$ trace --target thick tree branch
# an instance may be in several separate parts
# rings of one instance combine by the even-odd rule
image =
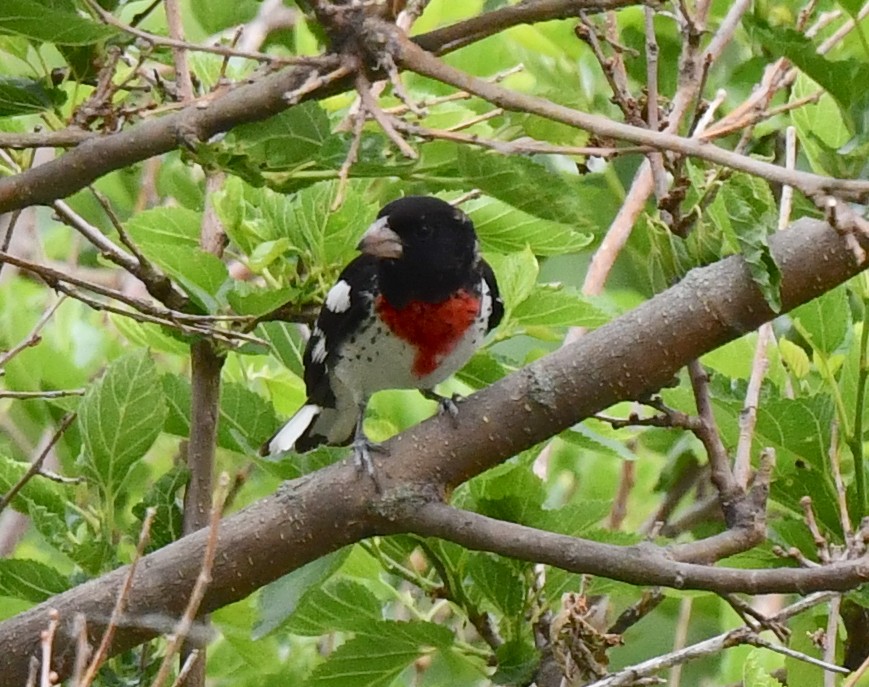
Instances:
[[[869,560],[860,559],[807,569],[799,568],[778,568],[747,571],[743,569],[721,568],[687,562],[693,559],[684,555],[690,552],[676,547],[669,550],[649,543],[623,547],[548,532],[462,510],[440,503],[410,506],[401,510],[400,528],[420,535],[444,538],[470,549],[487,551],[534,562],[550,564],[572,572],[602,576],[642,586],[660,586],[709,590],[721,593],[736,591],[755,594],[779,592],[785,589],[805,593],[818,590],[849,590],[869,579]]]
[[[377,500],[371,480],[361,479],[349,460],[285,484],[279,491],[223,521],[212,576],[201,610],[205,613],[242,598],[263,585],[327,553],[371,535],[407,531],[409,526],[402,518],[409,498],[421,504],[522,450],[619,401],[646,396],[669,381],[687,362],[759,326],[773,316],[740,257],[731,257],[688,274],[682,282],[634,310],[467,399],[454,429],[451,418],[436,416],[387,442],[389,454],[376,462],[384,494]],[[24,684],[29,658],[39,647],[39,633],[48,623],[49,607],[59,610],[62,624],[55,639],[56,668],[62,676],[69,672],[75,648],[72,620],[76,612],[87,615],[89,631],[99,636],[127,570],[123,568],[68,591],[0,625],[0,673],[12,684]],[[126,617],[118,629],[113,651],[121,651],[170,628],[183,611],[196,580],[208,533],[200,530],[144,558],[134,578]],[[866,266],[857,264],[845,239],[823,222],[803,219],[770,239],[772,250],[782,272],[782,308],[785,312],[844,282]],[[778,570],[773,581],[763,571],[689,568],[690,580],[712,588],[712,574],[729,590],[802,591],[852,586],[869,576],[869,565],[865,558],[837,566],[836,580],[817,570]],[[444,531],[443,535],[457,540],[463,534]],[[552,564],[569,565],[567,559]]]
[[[143,121],[115,134],[99,136],[70,129],[46,136],[54,145],[70,145],[82,139],[80,144],[57,159],[7,178],[0,178],[0,214],[32,205],[45,204],[70,195],[110,172],[198,141],[203,141],[242,124],[264,120],[304,100],[332,95],[352,87],[351,71],[340,68],[341,57],[329,54],[309,65],[289,67],[251,83],[238,86],[226,93],[207,98],[166,116]],[[637,4],[628,0],[538,0],[513,7],[504,8],[413,38],[428,49],[443,54],[491,35],[484,27],[490,24],[499,31],[514,25],[574,16],[581,10],[588,12]]]

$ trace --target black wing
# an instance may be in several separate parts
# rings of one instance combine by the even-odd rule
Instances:
[[[377,292],[377,259],[368,255],[361,255],[350,262],[340,274],[338,282],[343,281],[349,285],[349,307],[339,312],[331,309],[324,304],[318,316],[303,355],[304,379],[309,401],[324,407],[334,407],[335,399],[327,374],[344,343],[373,312],[372,305]]]
[[[500,294],[495,276],[491,267],[485,260],[481,260],[481,270],[484,281],[488,287],[492,302],[492,310],[489,316],[487,327],[487,333],[499,325],[504,315],[504,304]]]

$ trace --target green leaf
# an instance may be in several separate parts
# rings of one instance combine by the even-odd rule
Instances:
[[[49,87],[41,81],[31,79],[7,77],[0,77],[0,117],[37,113],[46,110],[50,110],[63,104],[66,99],[66,94],[60,89]]]
[[[260,617],[253,630],[254,638],[261,638],[278,628],[296,612],[300,602],[307,592],[322,584],[340,567],[351,551],[351,547],[346,547],[309,563],[265,586],[260,593]]]
[[[531,641],[520,639],[515,639],[506,642],[497,648],[495,653],[498,664],[498,669],[491,679],[494,683],[507,685],[518,684],[526,684],[533,675],[540,661],[540,654]]]
[[[839,173],[842,162],[844,157],[838,150],[850,140],[851,135],[844,121],[840,110],[832,96],[824,92],[816,103],[810,103],[792,110],[790,116],[797,130],[802,150],[809,160],[812,168],[815,172],[836,176],[857,176]],[[803,74],[799,74],[792,90],[790,99],[791,103],[804,98],[818,90],[820,86]]]
[[[232,288],[227,293],[227,300],[234,312],[240,315],[249,315],[257,317],[270,313],[292,300],[298,295],[298,291],[292,288],[272,289],[262,289],[246,282],[237,281],[232,284]]]
[[[330,136],[330,125],[327,115],[318,102],[310,101],[284,110],[279,114],[265,121],[235,127],[226,139],[226,144],[237,152],[249,156],[255,160],[267,161],[269,167],[275,169],[286,169],[305,165],[318,156],[323,145]]]
[[[256,0],[239,0],[232,2],[214,2],[210,0],[192,0],[190,7],[197,21],[208,34],[216,34],[228,28],[234,29],[238,26],[245,24],[252,20],[256,15],[260,5]]]
[[[524,327],[547,326],[571,326],[593,328],[600,326],[609,321],[610,317],[576,290],[558,285],[541,285],[515,307],[512,312],[513,317]]]
[[[321,586],[310,589],[300,600],[295,611],[284,624],[284,629],[294,634],[305,636],[317,636],[336,631],[365,631],[374,623],[382,619],[381,603],[364,585],[347,579],[331,579]]]
[[[189,355],[189,343],[169,334],[169,329],[153,323],[139,322],[125,316],[113,313],[109,313],[108,317],[114,327],[130,342],[136,346],[175,355]]]
[[[495,272],[501,296],[504,301],[506,309],[509,313],[530,295],[536,283],[539,268],[536,258],[527,246],[524,250],[506,255],[493,254],[486,257]]]
[[[475,353],[470,361],[455,375],[462,381],[477,389],[482,388],[499,380],[513,370],[489,350],[482,350]]]
[[[813,348],[827,355],[836,351],[844,342],[851,328],[851,313],[848,305],[847,294],[844,286],[840,286],[801,306],[792,311],[790,316],[797,325],[801,334],[806,337]]]
[[[84,442],[84,466],[87,476],[98,484],[105,493],[115,495],[134,463],[145,455],[162,429],[166,408],[163,392],[154,363],[146,349],[125,355],[113,362],[100,380],[89,387],[79,407],[78,421]]]
[[[0,5],[0,33],[18,34],[37,41],[65,45],[84,45],[98,42],[117,34],[116,29],[88,20],[74,11],[56,7],[46,7],[44,3],[33,0],[4,0]]]
[[[325,662],[317,666],[306,683],[306,687],[389,687],[398,675],[416,660],[422,654],[419,649],[400,640],[394,641],[387,637],[376,637],[361,635],[348,640],[332,653]]]
[[[269,342],[272,347],[272,351],[285,367],[298,376],[302,378],[303,372],[302,360],[305,344],[296,326],[285,322],[268,322],[260,325],[256,331],[257,335]]]
[[[147,547],[148,553],[163,547],[182,537],[183,516],[179,491],[187,485],[189,478],[189,471],[185,465],[176,465],[153,484],[142,500],[131,509],[139,524],[131,534],[136,538],[146,517],[146,510],[153,507],[156,511]]]
[[[65,504],[72,499],[72,491],[71,486],[57,483],[38,475],[28,481],[13,499],[11,503],[12,507],[20,512],[28,514],[36,507],[44,509],[57,516],[63,516],[65,509]],[[14,460],[0,453],[0,494],[8,493],[10,489],[22,479],[30,467],[30,463]]]
[[[473,554],[468,562],[467,571],[474,583],[474,589],[482,594],[505,618],[509,622],[515,623],[522,615],[526,594],[526,590],[522,573],[524,564],[487,553]]]
[[[218,445],[227,449],[249,454],[251,449],[256,449],[274,433],[280,424],[270,404],[257,394],[242,385],[234,383],[225,383],[222,388],[220,402],[220,417],[218,429]]]
[[[781,311],[781,273],[769,249],[768,236],[776,228],[775,203],[767,183],[761,179],[742,174],[734,174],[730,181],[722,190],[722,201],[729,210],[731,226],[736,235],[741,253],[749,269],[752,279],[761,291],[767,303],[774,312]]]
[[[149,244],[165,244],[171,246],[183,246],[187,248],[198,248],[199,244],[202,219],[202,213],[182,207],[159,207],[136,213],[125,224],[126,231],[136,243]]]
[[[70,588],[67,578],[55,569],[43,563],[34,560],[14,559],[0,559],[0,595],[12,597],[38,603],[43,601]]]
[[[577,231],[573,226],[543,219],[517,209],[497,199],[485,196],[468,202],[461,207],[473,220],[483,248],[505,254],[521,250],[528,246],[535,255],[546,256],[576,252],[588,246],[594,238],[591,233]]]
[[[217,443],[218,447],[248,455],[262,444],[277,428],[279,423],[271,406],[259,395],[243,386],[235,383],[224,383],[221,390]],[[167,374],[162,376],[161,381],[168,409],[163,431],[183,437],[188,437],[190,432],[191,389],[189,380],[185,377]]]
[[[214,255],[198,248],[160,243],[143,243],[141,247],[144,254],[156,263],[205,311],[212,314],[219,311],[223,299],[223,289],[228,285],[229,277],[226,265]]]
[[[487,153],[468,147],[459,147],[458,152],[459,168],[469,186],[480,188],[483,192],[531,215],[587,231],[592,228],[587,218],[588,208],[606,201],[600,196],[601,190],[579,177],[552,171],[544,165],[525,158]]]
[[[777,342],[781,357],[787,368],[796,378],[801,379],[806,377],[809,373],[811,369],[811,364],[808,356],[803,348],[787,339],[780,338]]]
[[[752,36],[763,44],[764,48],[776,57],[785,57],[799,69],[819,84],[833,96],[846,112],[855,104],[865,98],[864,89],[854,88],[855,84],[865,83],[869,77],[869,65],[865,61],[852,59],[844,60],[829,60],[819,54],[813,42],[802,33],[786,27],[773,27],[755,15],[746,15],[744,22],[748,27]]]

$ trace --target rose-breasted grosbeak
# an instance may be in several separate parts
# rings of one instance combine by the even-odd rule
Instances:
[[[481,258],[473,225],[464,212],[434,197],[410,196],[386,204],[357,245],[362,254],[349,263],[329,292],[315,324],[303,356],[307,403],[263,446],[263,452],[272,454],[292,450],[303,452],[322,444],[345,445],[353,441],[356,466],[373,474],[370,451],[376,448],[363,433],[363,420],[369,396],[382,389],[417,388],[429,397],[441,400],[442,407],[454,414],[457,410],[451,400],[438,398],[431,390],[463,366],[503,316],[503,308],[492,268]]]

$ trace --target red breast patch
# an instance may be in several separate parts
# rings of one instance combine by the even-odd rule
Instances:
[[[394,334],[414,347],[416,351],[412,372],[418,377],[423,377],[435,371],[441,360],[450,353],[477,317],[481,300],[463,289],[444,301],[436,303],[417,301],[410,301],[403,309],[396,309],[380,295],[377,299],[376,307],[380,317]]]

